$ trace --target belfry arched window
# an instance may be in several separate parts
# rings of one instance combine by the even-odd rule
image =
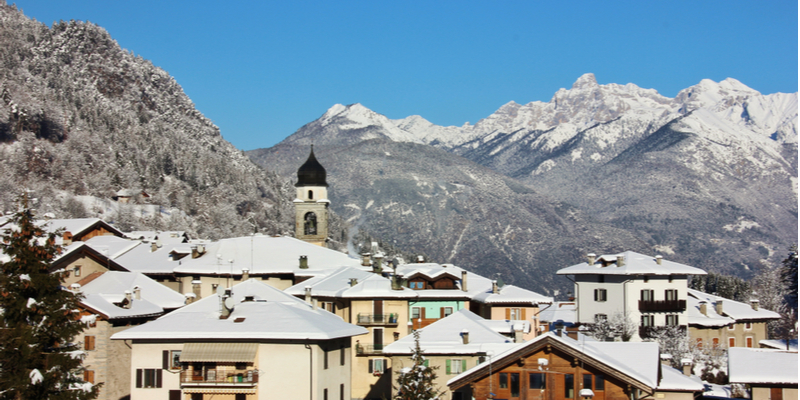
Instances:
[[[317,235],[317,219],[315,213],[311,212],[307,212],[304,217],[304,235]]]
[[[308,190],[308,198],[309,200],[313,200],[314,196],[313,195],[313,190]]]

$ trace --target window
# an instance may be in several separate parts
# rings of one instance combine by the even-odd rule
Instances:
[[[459,374],[463,372],[466,368],[466,360],[458,359],[446,359],[446,374]]]
[[[728,347],[730,348],[735,347],[735,338],[733,337],[729,337],[728,340]]]
[[[323,400],[328,400],[328,390],[326,387],[323,391]]]
[[[518,373],[511,373],[510,376],[510,392],[511,397],[519,397],[520,395],[520,381],[519,377],[521,375]]]
[[[369,362],[369,373],[371,373],[375,375],[379,375],[383,373],[385,369],[385,365],[384,361],[386,360],[379,358],[375,359],[371,359]]]
[[[678,326],[679,324],[679,315],[675,314],[670,314],[666,315],[666,325],[669,326]]]
[[[649,276],[645,275],[644,277],[643,275],[643,279],[644,283],[648,283],[649,281]]]
[[[654,325],[654,316],[652,315],[642,315],[641,320],[641,326],[644,327],[653,327]]]
[[[592,389],[592,375],[588,374],[583,374],[583,388]]]
[[[508,308],[507,311],[508,319],[511,320],[518,320],[522,319],[521,317],[521,313],[520,308]]]
[[[169,400],[182,400],[181,391],[182,390],[170,390],[169,393]],[[239,400],[238,398],[235,400]]]
[[[728,325],[728,330],[735,330],[735,324]]]
[[[453,308],[451,307],[444,307],[443,310],[443,314],[442,316],[443,318],[448,316],[452,314],[453,312]]]
[[[713,348],[718,348],[719,346],[719,338],[712,338],[712,344]]]
[[[174,350],[169,352],[169,356],[170,355],[168,368],[171,369],[181,369],[181,364],[180,360],[181,352],[180,350]]]
[[[641,291],[641,300],[644,301],[650,301],[654,300],[654,297],[653,290],[645,289]]]
[[[74,267],[73,272],[75,277],[80,277],[81,275],[81,271],[82,267],[79,265],[78,265]]]
[[[595,391],[603,391],[604,389],[604,379],[603,375],[595,375]]]
[[[499,388],[503,389],[507,389],[508,387],[508,373],[500,373],[499,376]]]
[[[308,190],[308,198],[309,200],[313,200],[314,199],[313,190]]]
[[[574,375],[572,374],[566,374],[564,375],[565,385],[564,389],[565,387],[564,397],[568,399],[570,399],[574,398]]]
[[[90,351],[95,350],[95,336],[86,335],[84,339],[84,350]]]
[[[412,319],[416,319],[420,318],[420,307],[412,307],[411,311],[411,315]]]
[[[345,388],[344,384],[340,384],[339,393],[339,398],[340,400],[344,400],[345,398]]]
[[[340,352],[340,365],[343,366],[345,365],[346,355],[345,348],[343,347],[341,347]]]
[[[322,302],[322,308],[331,313],[335,312],[335,308],[333,302]]]
[[[594,292],[594,297],[595,301],[602,302],[603,302],[607,300],[607,293],[606,289],[595,289]]]
[[[605,314],[596,314],[595,313],[594,318],[595,323],[599,323],[603,321],[607,321],[607,315]]]
[[[235,394],[235,400],[246,400],[246,394],[242,393],[237,393],[239,394]]]
[[[751,348],[753,347],[753,337],[747,337],[746,340],[746,347]]]
[[[603,274],[599,275],[598,276],[598,283],[604,283],[605,281],[605,275],[601,275]]]
[[[201,393],[195,393],[191,394],[191,400],[203,400],[203,394]]]
[[[423,281],[418,281],[414,282],[410,282],[410,288],[415,289],[424,289],[425,285],[425,282]]]
[[[86,382],[94,384],[94,371],[92,370],[84,370],[84,375],[83,380]]]
[[[546,390],[546,375],[543,373],[530,373],[529,376],[529,381],[530,389],[537,390]]]
[[[323,369],[328,369],[329,365],[328,364],[328,356],[329,352],[325,349],[321,349],[323,350]]]
[[[673,301],[678,300],[678,291],[674,289],[667,289],[669,290],[665,290],[665,300],[669,300]]]
[[[136,369],[136,388],[161,388],[162,382],[162,369]]]
[[[698,349],[702,349],[703,347],[703,342],[702,338],[697,338],[696,341],[696,346]]]
[[[750,322],[746,322],[745,325],[745,330],[751,330],[752,328],[752,323]]]

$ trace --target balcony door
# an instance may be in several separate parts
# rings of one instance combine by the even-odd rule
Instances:
[[[373,312],[374,322],[384,322],[383,319],[383,300],[374,300],[373,303]]]
[[[385,331],[381,328],[374,328],[373,331],[373,343],[374,349],[375,351],[379,351],[383,349],[383,331]]]

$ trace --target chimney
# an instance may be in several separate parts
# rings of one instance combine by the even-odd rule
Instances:
[[[202,281],[198,279],[199,280],[192,280],[192,286],[193,294],[198,298],[202,297],[201,296],[201,289]]]
[[[514,337],[514,342],[517,343],[521,343],[523,340],[523,325],[518,323],[513,325]]]
[[[617,267],[621,267],[625,265],[624,256],[622,255],[618,255],[617,258],[617,262],[616,260]]]
[[[245,281],[249,279],[250,277],[249,273],[249,269],[247,268],[243,268],[242,271],[242,281]]]
[[[461,287],[462,291],[466,292],[468,291],[467,286],[467,271],[462,271],[461,276]]]
[[[309,304],[313,303],[312,302],[312,298],[311,294],[312,288],[311,286],[305,286],[305,302]]]
[[[189,292],[184,294],[185,298],[185,304],[187,304],[187,305],[192,303],[196,297],[197,296],[193,293]]]
[[[192,245],[191,247],[190,245],[191,251],[191,258],[194,259],[198,258],[200,255],[197,245]]]
[[[663,257],[660,255],[656,255],[655,258],[655,260],[658,265],[662,265],[662,263]]]
[[[722,299],[717,298],[715,305],[715,310],[718,315],[722,316],[723,314],[723,304]]]
[[[589,253],[587,256],[587,264],[590,266],[594,265],[594,264],[596,260],[596,254],[592,253]]]
[[[72,244],[73,236],[70,231],[65,231],[62,236],[62,245],[64,246],[68,246]]]
[[[301,255],[299,259],[299,268],[302,269],[308,269],[308,256],[306,255]]]
[[[75,293],[79,292],[81,287],[81,285],[77,283],[74,283],[70,285],[70,290]]]
[[[383,255],[381,254],[377,254],[372,258],[374,259],[373,268],[373,272],[378,274],[382,273],[382,265]]]
[[[758,311],[759,309],[759,300],[754,298],[753,297],[750,301],[751,307],[754,311]]]
[[[424,263],[425,261],[424,256],[420,255],[418,255],[417,258],[417,263]]]
[[[413,332],[413,323],[410,319],[409,322],[407,324],[407,332],[408,334],[412,334]]]
[[[233,307],[229,307],[232,296],[232,292],[231,288],[226,288],[221,298],[220,296],[221,304],[220,311],[221,309],[220,319],[227,319],[230,315]]]
[[[397,275],[397,273],[393,273],[395,274],[392,274],[391,283],[392,290],[402,290],[401,280],[400,276]]]
[[[462,342],[464,345],[469,344],[469,332],[467,329],[463,329],[461,332]]]
[[[361,265],[366,267],[371,265],[370,259],[371,255],[371,253],[362,253],[362,263]]]
[[[700,301],[699,304],[699,309],[700,313],[707,316],[707,302],[705,301]]]
[[[124,303],[123,308],[128,309],[132,308],[131,307],[131,304],[133,300],[131,291],[127,290],[123,293],[125,294],[125,299]]]
[[[672,357],[670,354],[666,353],[661,353],[660,356],[661,363],[662,365],[671,366],[671,363]]]
[[[350,278],[349,282],[351,287],[356,286],[358,282],[357,278]]]
[[[497,294],[499,293],[499,289],[496,280],[492,280],[492,292],[493,294]]]
[[[687,376],[691,376],[692,374],[692,360],[690,359],[682,359],[681,362],[683,374]]]
[[[156,242],[152,242],[151,245],[151,252],[156,252],[158,250],[158,246]]]
[[[141,300],[141,289],[139,286],[135,286],[133,289],[134,298],[137,300]]]

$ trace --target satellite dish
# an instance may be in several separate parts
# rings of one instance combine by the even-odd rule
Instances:
[[[233,298],[229,297],[225,299],[224,302],[225,307],[229,309],[230,310],[234,308],[235,302]]]

